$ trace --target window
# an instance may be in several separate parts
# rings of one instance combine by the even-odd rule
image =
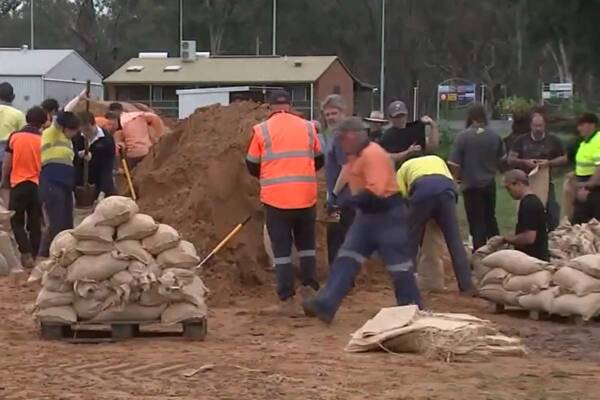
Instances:
[[[152,91],[152,100],[155,101],[159,101],[163,100],[163,88],[159,86],[153,86]]]
[[[341,94],[341,87],[339,85],[335,85],[333,88],[333,93],[335,94],[339,94],[337,95]]]
[[[308,99],[308,91],[306,86],[296,86],[298,87],[293,87],[291,88],[291,92],[292,102],[300,102],[307,101]]]
[[[127,73],[128,72],[139,72],[143,70],[144,68],[144,66],[138,65],[133,65],[126,68]]]

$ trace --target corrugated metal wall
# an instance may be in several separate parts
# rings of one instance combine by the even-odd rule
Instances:
[[[4,76],[0,76],[0,82],[8,82],[13,86],[15,94],[15,98],[13,105],[20,110],[25,111],[31,107],[40,104],[44,98],[43,80],[39,77],[26,77]]]

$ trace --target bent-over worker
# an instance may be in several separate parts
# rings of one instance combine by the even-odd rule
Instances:
[[[578,186],[576,200],[574,205],[573,222],[575,224],[587,223],[594,218],[600,221],[600,134],[598,131],[598,117],[594,114],[588,113],[581,116],[578,122],[578,131],[583,140],[579,145],[575,158],[575,174]]]
[[[3,186],[10,187],[9,209],[15,211],[11,221],[11,225],[21,256],[21,264],[27,268],[32,268],[39,251],[41,239],[42,215],[38,189],[41,167],[41,130],[47,120],[47,114],[41,107],[37,106],[28,110],[26,117],[27,125],[9,136],[3,167]]]
[[[425,156],[405,161],[397,173],[397,179],[400,193],[409,199],[409,215],[408,219],[410,251],[413,260],[416,264],[419,243],[423,237],[426,224],[431,218],[435,221],[442,232],[452,259],[452,263],[460,292],[465,295],[472,295],[475,291],[472,281],[469,263],[461,238],[456,210],[456,204],[458,196],[453,178],[444,160],[437,156]]]
[[[527,174],[521,170],[511,170],[504,174],[503,182],[506,189],[513,198],[520,201],[519,205],[517,225],[515,231],[515,235],[505,236],[503,238],[505,242],[513,245],[516,249],[541,260],[549,261],[548,236],[547,232],[545,208],[542,202],[536,194],[530,188]]]
[[[260,179],[261,192],[260,197],[265,209],[267,230],[272,243],[277,284],[277,293],[281,302],[278,308],[283,315],[296,316],[300,313],[294,300],[295,292],[295,279],[291,256],[294,243],[300,262],[302,293],[307,295],[319,288],[316,275],[315,229],[317,194],[317,182],[316,171],[322,167],[324,162],[314,124],[291,113],[291,97],[285,90],[277,90],[270,94],[270,101],[272,113],[266,121],[254,126],[246,160],[250,174]]]
[[[115,141],[118,147],[125,152],[129,168],[132,169],[148,155],[153,145],[155,145],[164,131],[164,125],[160,117],[153,113],[149,112],[125,112],[120,114],[119,119],[119,124],[120,130],[115,133]]]
[[[43,208],[46,214],[48,225],[41,244],[40,256],[48,258],[50,244],[56,235],[62,231],[73,228],[73,191],[75,184],[75,172],[73,163],[74,153],[71,139],[79,132],[80,122],[76,115],[71,112],[59,112],[51,126],[43,131],[41,143],[41,157],[42,167],[40,179],[40,196]]]
[[[350,202],[357,210],[357,215],[334,262],[328,281],[315,297],[305,300],[303,304],[306,315],[315,316],[325,322],[332,321],[343,299],[349,291],[364,261],[376,251],[384,261],[391,276],[398,305],[416,304],[421,305],[420,296],[413,271],[413,262],[407,248],[408,240],[406,226],[407,211],[406,202],[399,194],[392,162],[387,152],[380,146],[369,139],[364,123],[358,118],[350,118],[341,123],[339,130],[340,139],[343,150],[348,156],[349,185],[353,196]]]

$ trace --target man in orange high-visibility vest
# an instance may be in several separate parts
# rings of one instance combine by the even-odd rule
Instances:
[[[291,113],[291,101],[289,93],[282,90],[275,90],[270,96],[271,114],[267,120],[253,127],[253,132],[246,159],[249,172],[260,180],[261,192],[260,197],[265,209],[267,230],[273,247],[275,270],[277,281],[277,293],[281,302],[278,310],[285,316],[295,316],[301,314],[294,300],[294,272],[291,260],[292,245],[295,245],[300,262],[302,294],[307,297],[320,288],[316,278],[315,230],[317,193],[317,180],[316,173],[323,165],[324,161],[315,127],[312,123]]]

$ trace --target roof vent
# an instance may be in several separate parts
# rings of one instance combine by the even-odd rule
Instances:
[[[30,47],[26,44],[22,44],[20,49],[23,51],[27,51],[29,48]]]
[[[168,52],[140,52],[138,56],[138,58],[155,59],[161,59],[168,58]]]
[[[175,72],[180,70],[181,69],[181,65],[171,65],[164,67],[163,71],[169,72],[167,71],[170,71]]]
[[[139,72],[143,70],[144,68],[144,66],[138,65],[130,65],[132,66],[128,66],[126,69],[127,72]]]
[[[199,58],[209,58],[211,56],[210,52],[196,52],[196,56]]]
[[[294,67],[301,67],[303,64],[303,62],[299,60],[295,60],[293,63]]]

